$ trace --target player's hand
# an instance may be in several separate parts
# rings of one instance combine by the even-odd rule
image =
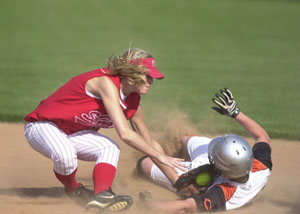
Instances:
[[[162,155],[157,158],[157,159],[160,163],[164,164],[174,169],[177,168],[185,172],[186,170],[187,172],[187,166],[182,163],[184,160],[185,159],[171,157],[166,155]]]
[[[230,90],[226,88],[220,90],[221,94],[216,93],[216,98],[212,98],[212,100],[216,105],[217,103],[218,107],[212,107],[212,109],[213,109],[222,115],[230,116],[230,117],[234,118],[239,114],[240,110],[237,106],[236,103],[236,102]]]
[[[199,194],[200,192],[196,184],[191,184],[187,186],[178,191],[177,192],[178,195],[183,196],[189,196],[193,194]],[[206,188],[205,186],[204,188]]]
[[[180,158],[168,157],[173,165],[174,168],[177,168],[183,171],[184,172],[188,171],[188,166],[182,163],[182,162],[186,160]]]

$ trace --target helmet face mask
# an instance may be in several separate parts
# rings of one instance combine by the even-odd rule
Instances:
[[[248,175],[252,168],[253,158],[252,148],[246,140],[239,136],[230,134],[215,138],[209,143],[208,148],[208,154],[210,163],[213,164],[218,171],[221,171],[222,175],[227,178],[232,179],[240,178],[246,175]]]

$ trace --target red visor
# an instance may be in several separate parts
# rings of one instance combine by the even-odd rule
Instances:
[[[164,77],[164,75],[157,69],[155,65],[155,61],[154,58],[142,58],[140,62],[140,65],[142,65],[146,67],[147,67],[147,69],[148,75],[152,77],[152,78],[159,79],[163,79]],[[133,59],[135,60],[131,60],[130,63],[133,64],[137,63],[140,60],[138,59]]]

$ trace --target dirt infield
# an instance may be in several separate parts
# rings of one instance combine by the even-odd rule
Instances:
[[[62,214],[71,213],[73,214],[86,213],[85,209],[66,197],[62,187],[53,174],[51,161],[31,149],[24,136],[23,131],[23,124],[12,124],[2,123],[0,126],[0,142],[1,146],[0,167],[0,213],[11,214],[21,213],[26,214]],[[248,205],[241,209],[224,213],[242,213],[246,214],[255,213],[264,213],[291,214],[300,213],[300,184],[299,179],[300,175],[299,164],[300,142],[280,140],[271,140],[273,163],[274,167],[269,182],[263,192]],[[146,189],[151,190],[157,200],[172,199],[177,198],[176,195],[163,188],[154,185],[148,182],[135,177],[134,174],[134,169],[138,153],[120,141],[116,135],[114,130],[105,130],[101,133],[108,135],[118,142],[121,148],[121,154],[116,177],[113,185],[113,189],[116,193],[123,194],[128,194],[134,197],[134,204],[126,213],[138,214],[143,212],[138,205],[138,193]],[[88,186],[92,187],[92,171],[94,163],[90,162],[79,162],[78,176],[78,181]],[[173,132],[168,132],[169,140],[176,140],[177,136],[170,136]],[[156,137],[162,139],[161,133],[154,133]]]

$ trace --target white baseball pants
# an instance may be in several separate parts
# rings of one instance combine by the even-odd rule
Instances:
[[[24,128],[26,137],[31,147],[44,156],[53,160],[54,164],[54,170],[58,173],[64,175],[69,175],[78,167],[77,159],[87,161],[94,161],[97,163],[107,163],[117,167],[120,150],[118,145],[111,139],[95,131],[87,130],[77,132],[71,135],[67,135],[52,122],[44,121],[35,121],[37,122],[27,123]]]
[[[190,170],[195,168],[201,165],[208,164],[209,162],[207,151],[208,145],[211,140],[211,139],[206,137],[192,136],[188,142],[187,147],[188,152],[191,160],[191,162],[183,162],[188,168]],[[170,190],[176,192],[176,190],[172,185],[171,183],[162,171],[154,164],[152,167],[151,172],[151,178],[154,182],[166,187]],[[178,176],[179,176],[184,173],[183,171],[176,168],[176,169]]]

